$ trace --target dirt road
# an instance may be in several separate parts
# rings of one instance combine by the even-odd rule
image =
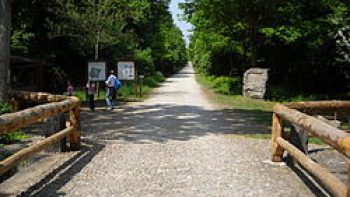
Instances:
[[[113,111],[108,111],[101,109],[94,112],[83,112],[82,117],[82,131],[84,146],[83,151],[67,162],[48,180],[27,191],[22,195],[49,196],[165,196],[169,197],[176,196],[182,197],[187,196],[315,196],[311,189],[307,187],[300,177],[287,166],[269,164],[271,151],[268,140],[249,139],[233,134],[248,133],[264,133],[269,132],[266,127],[250,122],[249,118],[238,112],[227,112],[217,109],[208,101],[195,80],[192,66],[188,66],[178,74],[170,78],[146,101],[121,107]]]

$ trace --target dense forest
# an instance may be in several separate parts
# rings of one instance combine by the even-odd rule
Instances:
[[[58,84],[64,88],[65,80],[70,79],[75,84],[83,85],[86,81],[87,62],[93,60],[102,60],[108,62],[110,69],[119,60],[135,60],[139,75],[151,76],[157,71],[161,71],[165,76],[175,72],[185,64],[187,60],[186,47],[180,30],[173,22],[171,15],[168,10],[170,0],[88,0],[84,1],[66,0],[49,0],[45,1],[27,0],[13,0],[12,7],[11,56],[17,56],[28,57],[43,60],[47,66],[45,70],[46,80],[50,85]],[[53,87],[49,87],[51,91]]]
[[[341,95],[349,91],[350,71],[350,1],[334,0],[284,0],[280,1],[268,0],[263,1],[259,0],[188,0],[181,6],[185,13],[185,19],[194,25],[193,34],[190,45],[190,57],[198,71],[207,75],[220,77],[241,78],[244,71],[251,67],[258,67],[269,68],[269,84],[268,93],[270,97],[291,96],[298,94]]]

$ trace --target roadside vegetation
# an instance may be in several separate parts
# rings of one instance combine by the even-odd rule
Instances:
[[[168,9],[170,1],[127,0],[113,0],[99,1],[89,0],[82,2],[78,1],[62,0],[37,1],[33,0],[27,1],[13,0],[12,5],[11,50],[11,55],[29,57],[42,60],[45,64],[45,76],[50,76],[45,79],[44,91],[61,94],[65,91],[66,83],[69,79],[76,88],[78,97],[83,98],[85,85],[87,81],[87,61],[106,61],[107,72],[111,69],[117,70],[117,61],[134,61],[137,74],[145,76],[143,90],[145,95],[159,82],[160,78],[171,75],[183,67],[187,62],[186,46],[180,30],[175,24]],[[122,97],[132,97],[136,88],[126,83],[120,92]],[[105,84],[101,84],[102,91]]]
[[[260,67],[269,69],[268,87],[266,95],[267,100],[282,102],[308,100],[333,99],[348,99],[350,84],[350,60],[348,56],[350,47],[350,5],[348,1],[337,0],[333,1],[263,1],[249,0],[245,1],[231,0],[212,1],[206,0],[190,0],[182,5],[186,19],[194,25],[193,35],[188,50],[190,58],[198,72],[208,76],[209,81],[214,82],[216,91],[226,94],[239,90],[244,72],[252,67]],[[236,84],[232,89],[231,84]]]
[[[208,94],[211,100],[215,102],[219,106],[221,106],[227,109],[233,109],[245,114],[252,118],[256,123],[264,125],[270,127],[272,123],[272,107],[276,102],[274,101],[253,99],[240,95],[241,87],[240,82],[236,82],[236,80],[232,80],[228,79],[222,80],[224,77],[216,78],[212,76],[207,76],[203,74],[199,74],[196,79],[201,85]],[[263,139],[271,139],[271,134],[244,134],[243,136],[252,138]],[[309,137],[309,143],[313,144],[317,144],[321,145],[324,144],[319,138],[313,137]],[[285,102],[293,101],[293,102],[309,100],[306,98],[300,96],[286,101]],[[289,135],[289,131],[287,128],[284,134]],[[230,84],[238,85],[235,87],[230,87]],[[234,83],[231,82],[234,81]]]
[[[12,144],[19,141],[23,139],[26,139],[30,137],[23,132],[24,131],[18,130],[11,133],[5,134],[0,134],[0,148],[7,144]],[[11,106],[8,104],[4,103],[0,103],[0,115],[11,112]],[[2,154],[0,151],[0,159],[2,158]]]
[[[213,99],[222,105],[249,113],[256,121],[267,125],[271,125],[271,108],[274,102],[286,102],[335,99],[350,99],[350,60],[348,56],[350,47],[350,1],[335,0],[317,1],[263,1],[249,0],[245,1],[233,0],[190,0],[180,5],[185,13],[185,18],[194,26],[188,53],[194,67],[199,74],[198,81],[206,87],[215,92]],[[258,67],[270,69],[265,101],[258,101],[242,97],[241,92],[243,73],[251,67]]]

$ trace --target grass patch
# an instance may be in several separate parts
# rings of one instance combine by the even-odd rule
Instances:
[[[0,103],[0,114],[8,113],[11,112],[11,106],[9,104],[5,103]]]
[[[199,83],[206,91],[210,93],[211,98],[217,105],[222,106],[226,108],[230,108],[234,109],[239,110],[253,118],[257,123],[265,125],[271,125],[272,108],[275,102],[264,101],[264,100],[253,99],[239,95],[222,94],[220,89],[216,88],[216,86],[212,77],[204,76],[206,75],[199,74],[196,78]],[[241,89],[241,86],[238,85],[238,88]],[[230,88],[233,89],[238,89],[236,88]],[[237,92],[237,90],[234,91]]]
[[[214,91],[216,93],[218,93],[214,95],[214,101],[219,104],[234,108],[234,109],[251,110],[256,110],[267,111],[271,112],[272,110],[272,106],[273,106],[275,102],[271,102],[262,100],[248,98],[241,95],[224,94],[220,94],[220,90],[218,90],[213,82],[212,77],[204,76],[206,75],[199,74],[196,79],[201,85],[207,89]],[[241,88],[239,85],[239,89]],[[231,88],[234,89],[236,88]]]
[[[322,145],[326,144],[320,139],[315,137],[310,137],[308,140],[310,144],[315,144]]]
[[[31,138],[27,134],[20,130],[12,132],[11,133],[3,134],[0,135],[0,146],[2,146],[15,143],[21,141],[21,140]]]

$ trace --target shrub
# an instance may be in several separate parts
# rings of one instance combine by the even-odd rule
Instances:
[[[158,71],[153,73],[149,76],[145,76],[144,83],[144,85],[151,87],[156,87],[159,83],[164,81],[165,79],[164,75],[160,72]]]
[[[24,131],[19,130],[18,131],[10,132],[12,133],[2,134],[0,136],[0,144],[10,144],[20,141],[20,140],[29,138],[30,137],[23,132]]]
[[[233,94],[240,94],[241,92],[241,82],[240,78],[234,77],[216,77],[218,78],[209,77],[209,80],[212,81],[212,86],[215,90],[215,91],[219,93],[228,95]]]
[[[125,82],[119,90],[118,89],[118,94],[123,97],[128,97],[135,94],[134,92],[134,88],[133,85],[125,84]]]
[[[0,103],[0,114],[7,113],[11,112],[11,106],[9,104],[5,103]]]

